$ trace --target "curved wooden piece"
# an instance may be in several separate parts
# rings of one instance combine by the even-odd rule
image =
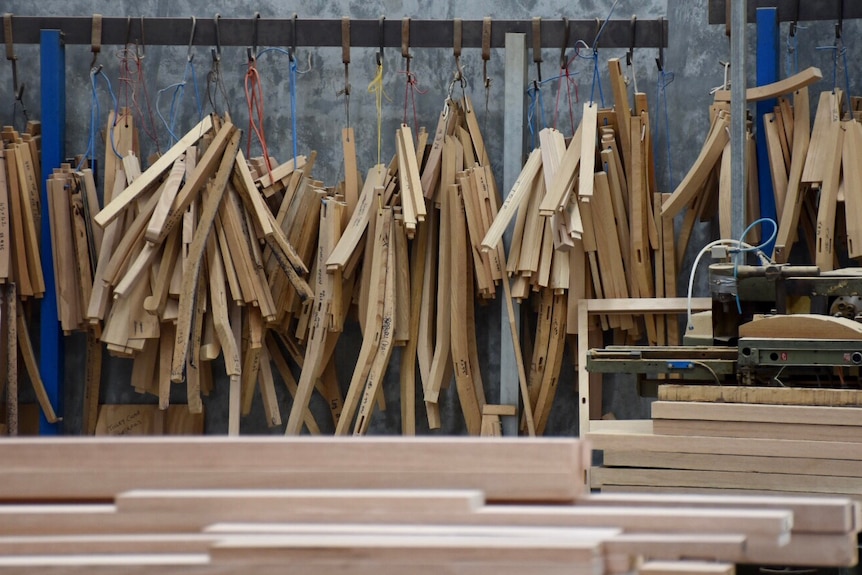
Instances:
[[[679,185],[668,200],[662,205],[662,216],[669,217],[674,217],[689,203],[698,190],[702,187],[716,163],[722,155],[725,145],[729,140],[728,128],[729,124],[729,116],[720,115],[717,119],[705,144],[697,160],[684,179]]]
[[[815,67],[810,67],[794,75],[774,83],[754,88],[749,88],[746,92],[746,100],[750,102],[772,99],[787,94],[791,93],[815,83],[822,79],[822,73],[820,69]]]
[[[764,318],[741,325],[739,329],[739,336],[763,338],[772,337],[813,340],[862,340],[862,324],[846,318],[807,314],[795,314],[793,315],[778,315]]]

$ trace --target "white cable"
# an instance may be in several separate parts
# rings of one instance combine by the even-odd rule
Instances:
[[[692,293],[694,280],[698,265],[703,255],[709,251],[714,247],[721,245],[726,245],[737,250],[745,249],[743,250],[755,251],[762,262],[766,263],[770,262],[769,258],[761,251],[754,246],[738,240],[730,239],[720,239],[709,243],[700,251],[694,261],[690,275],[687,294],[687,330],[692,330],[694,327],[692,323]]]

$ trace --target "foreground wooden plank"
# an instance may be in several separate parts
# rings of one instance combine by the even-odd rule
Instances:
[[[347,561],[362,557],[406,565],[427,563],[500,562],[520,563],[524,566],[534,562],[565,563],[577,573],[579,566],[595,567],[601,565],[601,541],[590,540],[580,541],[565,537],[547,538],[462,536],[458,537],[410,535],[409,529],[399,536],[351,535],[273,535],[219,542],[211,547],[210,556],[214,562],[237,562],[246,564],[289,563],[295,560],[320,562]]]
[[[851,500],[842,498],[783,496],[697,495],[626,493],[592,493],[578,499],[576,505],[580,506],[637,508],[642,507],[663,507],[676,508],[681,507],[694,509],[709,508],[779,509],[792,511],[794,519],[793,532],[843,533],[859,531],[862,526],[859,521],[859,505]]]
[[[712,488],[772,490],[790,493],[845,494],[862,495],[862,486],[857,478],[834,477],[826,475],[799,475],[764,473],[744,473],[715,470],[699,471],[668,469],[608,468],[593,468],[591,472],[591,480],[594,486],[615,485],[630,485],[676,487],[703,487]]]
[[[810,475],[822,475],[826,469],[830,475],[837,477],[851,477],[862,478],[862,461],[854,461],[839,459],[824,459],[777,457],[742,455],[719,455],[711,454],[622,451],[606,451],[603,464],[608,467],[638,467],[670,469],[710,470],[719,469],[725,471],[731,471],[755,473],[776,473]]]
[[[655,434],[680,436],[697,434],[701,436],[714,437],[774,439],[783,440],[829,441],[836,439],[850,443],[862,443],[862,427],[857,426],[825,425],[806,425],[795,423],[767,423],[744,421],[714,421],[658,419],[653,422],[653,430]]]
[[[729,403],[744,403],[770,405],[831,406],[862,406],[862,390],[844,389],[826,389],[783,387],[714,386],[669,384],[659,385],[659,400],[666,401],[714,402]]]
[[[662,561],[649,561],[641,566],[638,570],[638,575],[734,575],[736,571],[734,565],[725,563],[716,563],[689,561],[672,562]]]
[[[64,556],[55,557],[31,556],[0,558],[0,573],[44,575],[116,575],[119,571],[125,575],[150,575],[155,572],[161,575],[248,575],[250,566],[243,564],[211,564],[208,554],[164,554],[144,555],[106,554],[104,555]],[[327,564],[292,561],[290,567],[290,575],[403,575],[406,567],[402,564],[384,564],[374,561],[338,561]],[[523,575],[526,567],[522,562],[508,563],[465,563],[444,565],[446,572],[455,575]],[[529,565],[529,571],[536,575],[581,575],[589,572],[571,569],[568,565],[539,563]],[[284,564],[254,564],[254,575],[282,575],[286,572]],[[415,575],[440,575],[441,564],[411,564],[408,571]]]
[[[637,450],[653,452],[672,452],[740,455],[752,455],[774,457],[797,457],[819,459],[837,459],[862,460],[862,444],[847,442],[770,439],[750,439],[696,436],[671,436],[654,434],[650,429],[652,421],[638,422],[638,427],[645,428],[635,432],[629,432],[626,425],[611,425],[615,424],[629,424],[629,421],[605,422],[602,431],[588,434],[587,438],[591,441],[594,449],[605,450]]]
[[[676,419],[693,420],[777,423],[811,425],[854,426],[862,426],[862,409],[847,407],[826,407],[791,405],[772,405],[695,402],[657,401],[651,405],[653,419]]]
[[[472,440],[464,438],[275,438],[181,437],[143,438],[62,438],[49,442],[32,439],[12,439],[0,443],[0,498],[61,500],[75,498],[112,500],[117,493],[133,489],[156,488],[355,488],[455,488],[484,490],[489,501],[571,501],[580,493],[584,463],[588,461],[582,441],[553,439],[519,439]]]
[[[273,516],[277,514],[300,516],[313,513],[338,516],[346,513],[387,515],[404,514],[466,514],[478,510],[484,503],[484,493],[476,490],[357,490],[353,489],[335,490],[294,490],[284,489],[260,490],[233,489],[229,490],[138,490],[119,494],[115,500],[118,513],[205,513],[212,510],[223,514],[237,509],[252,517],[257,511]]]

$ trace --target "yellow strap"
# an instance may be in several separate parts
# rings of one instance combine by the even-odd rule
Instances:
[[[382,134],[382,102],[384,95],[390,103],[391,100],[384,90],[383,85],[383,77],[384,69],[382,63],[377,66],[377,71],[375,77],[368,85],[367,92],[375,95],[377,115],[377,163],[381,164]]]

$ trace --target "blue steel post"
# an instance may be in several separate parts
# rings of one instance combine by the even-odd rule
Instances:
[[[756,78],[758,86],[769,84],[779,80],[779,24],[777,8],[758,8],[756,16],[757,33]],[[760,215],[777,221],[776,205],[767,148],[763,119],[764,115],[772,112],[777,103],[775,99],[757,102],[756,108],[757,150],[760,202]],[[772,253],[774,241],[764,248],[764,253]],[[768,233],[770,229],[764,229],[764,237]]]
[[[42,171],[42,193],[41,257],[46,291],[41,301],[39,370],[48,395],[57,412],[58,417],[63,417],[63,398],[62,379],[64,359],[63,354],[63,345],[58,316],[48,209],[47,180],[55,168],[59,168],[64,158],[65,126],[66,115],[65,100],[65,48],[61,30],[41,30],[40,37],[41,83]],[[51,424],[40,414],[40,435],[58,435],[62,433],[62,423]]]

